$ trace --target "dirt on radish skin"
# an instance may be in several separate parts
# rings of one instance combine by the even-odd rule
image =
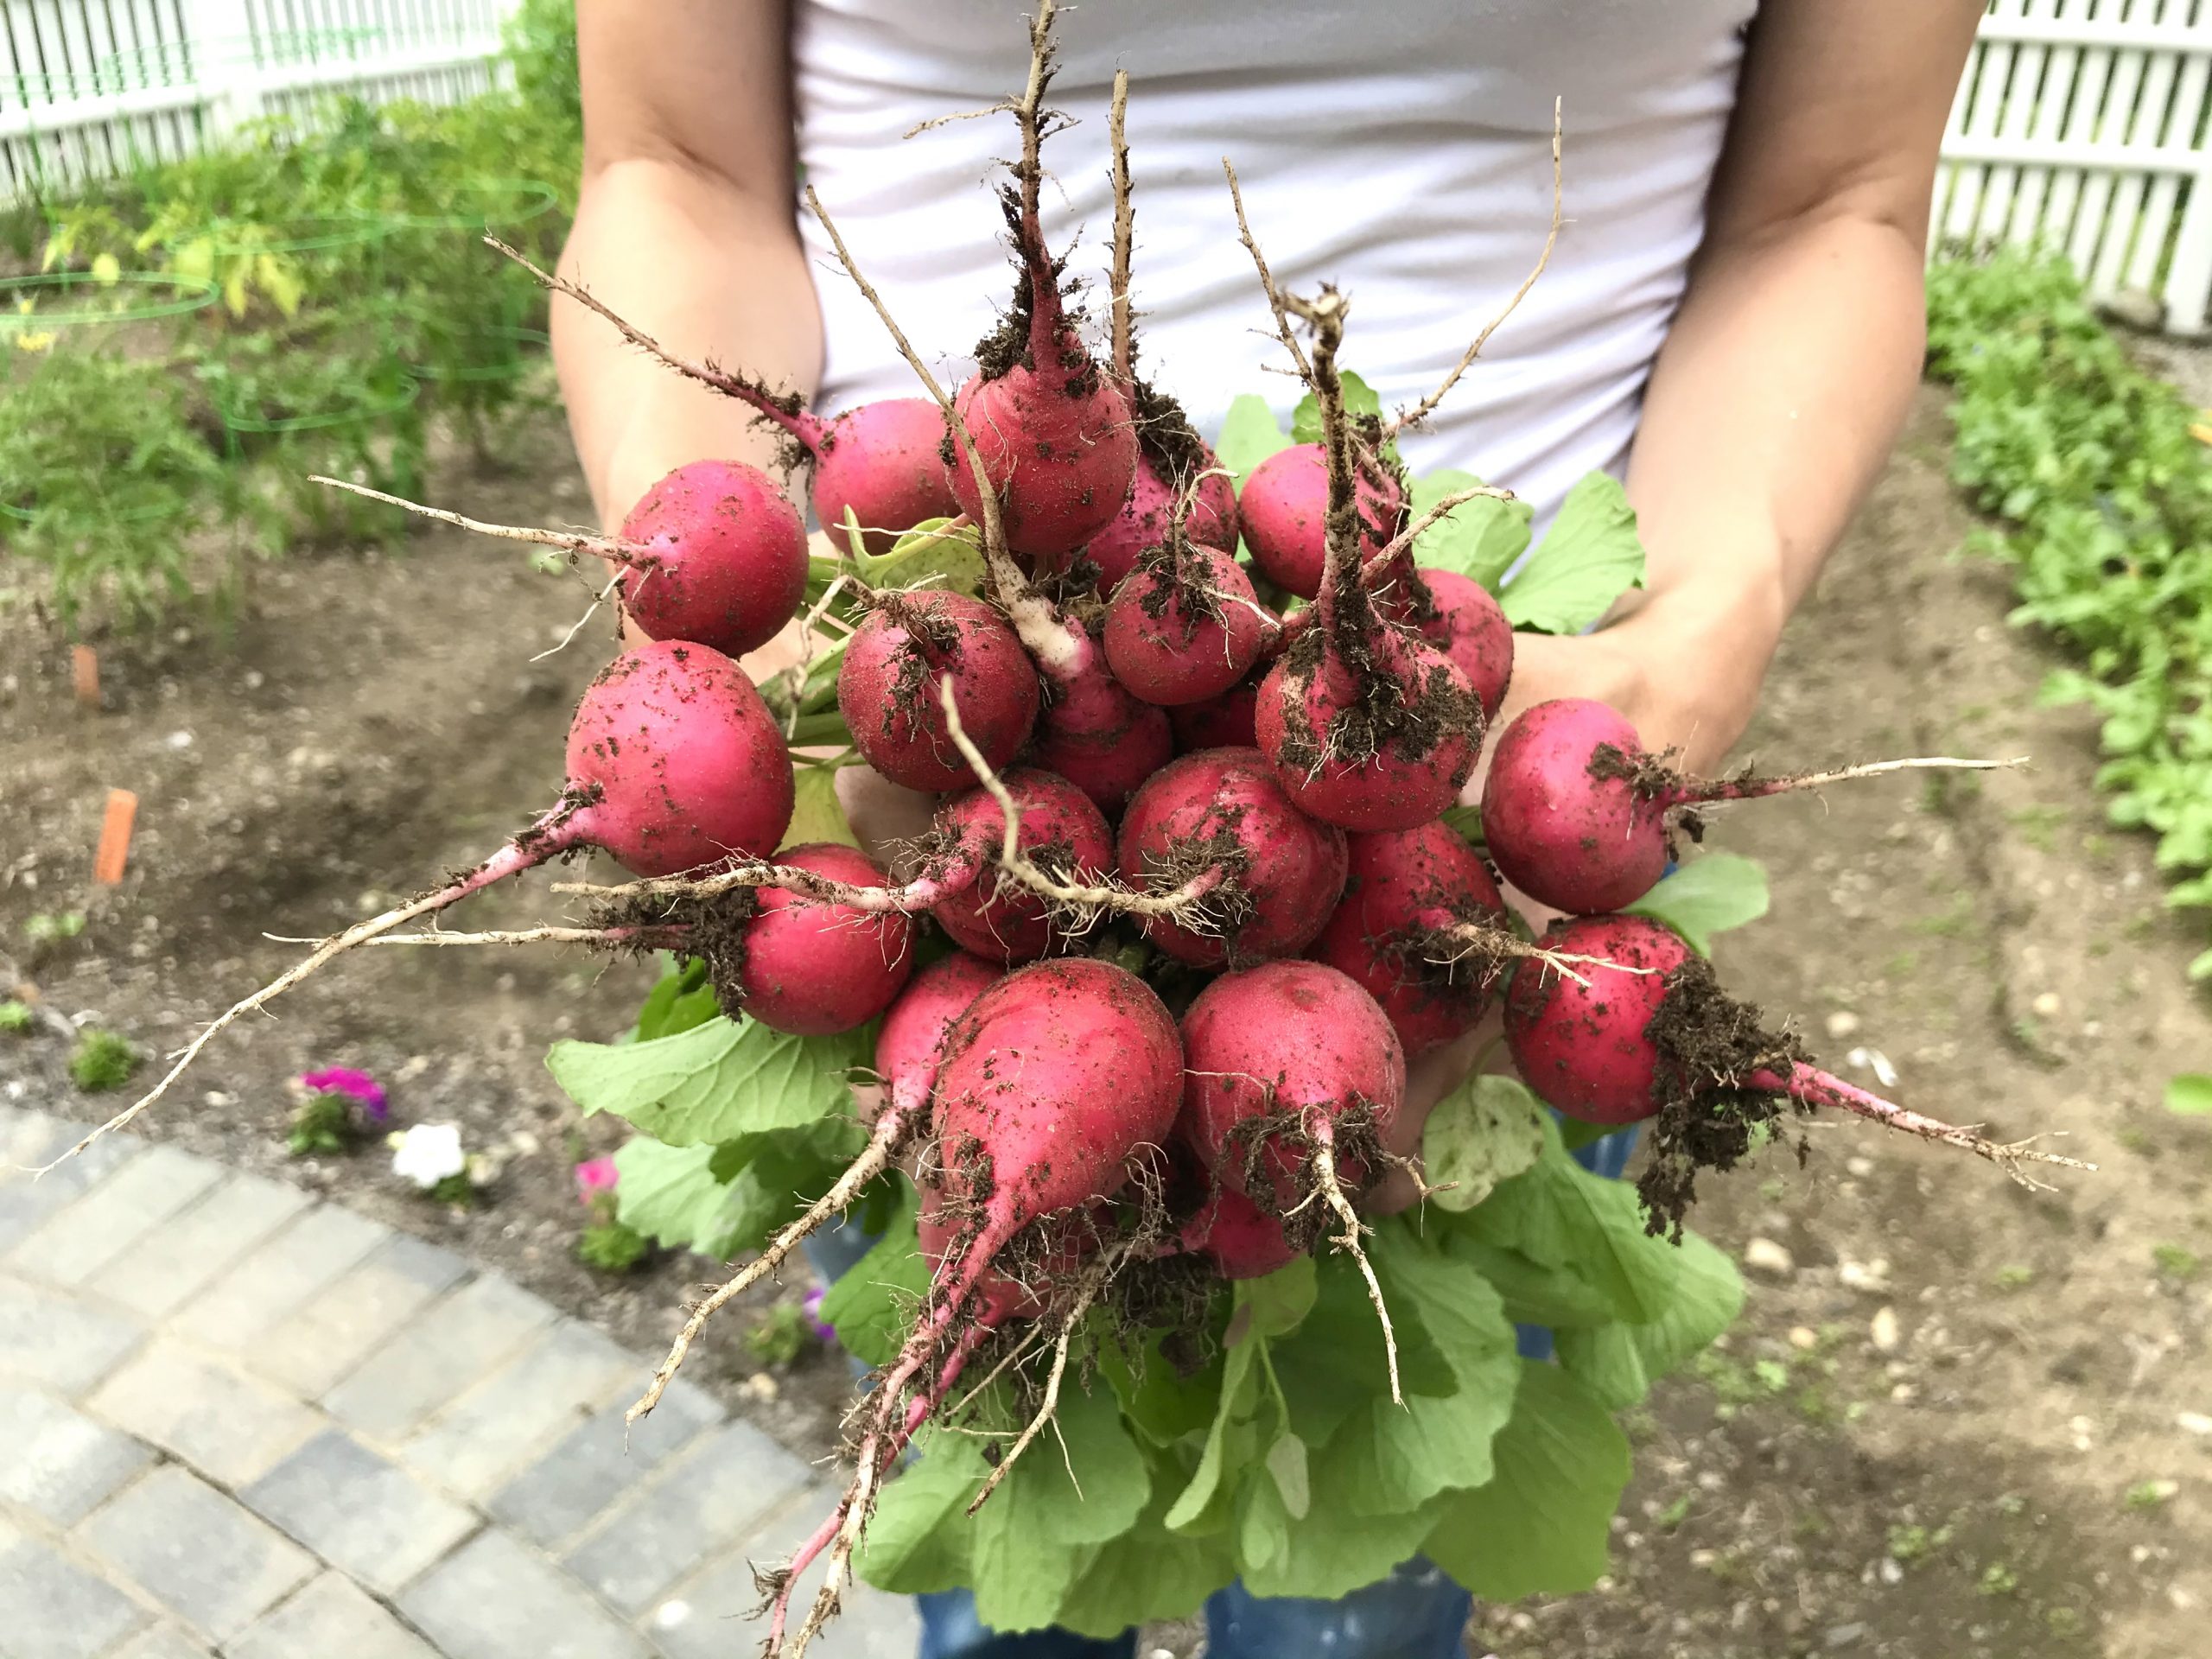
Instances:
[[[946,843],[980,865],[979,876],[933,904],[931,913],[956,943],[979,956],[1013,964],[1029,962],[1052,952],[1061,938],[1045,899],[1000,874],[995,861],[1004,843],[1005,817],[994,796],[979,786],[946,804],[938,813],[937,830]],[[1000,777],[1019,809],[1018,845],[1031,861],[1049,873],[1073,882],[1090,883],[1114,871],[1113,835],[1093,801],[1066,780],[1040,768],[1016,766]]]
[[[1257,750],[1224,748],[1183,756],[1154,773],[1133,798],[1120,830],[1119,859],[1125,878],[1156,892],[1170,890],[1210,868],[1226,868],[1234,891],[1210,901],[1208,915],[1218,931],[1203,931],[1162,916],[1144,918],[1143,931],[1158,948],[1180,961],[1202,968],[1249,964],[1301,950],[1323,926],[1342,892],[1347,867],[1344,832],[1300,813]]]
[[[1349,975],[1374,997],[1389,1020],[1408,1057],[1418,1056],[1471,1032],[1485,1012],[1501,971],[1496,961],[1484,961],[1465,943],[1440,936],[1472,925],[1510,937],[1503,900],[1479,856],[1461,837],[1440,822],[1412,830],[1354,835],[1348,838],[1349,873],[1344,896],[1307,954]],[[1440,962],[1447,954],[1462,959]]]
[[[1467,678],[1482,703],[1485,724],[1495,719],[1509,689],[1514,664],[1515,641],[1511,626],[1496,598],[1473,580],[1450,570],[1422,569],[1416,574],[1426,605],[1405,600],[1377,605],[1382,613],[1410,627],[1445,653]]]
[[[1099,569],[1098,591],[1109,594],[1134,570],[1146,550],[1166,544],[1190,480],[1198,480],[1183,531],[1192,542],[1229,554],[1236,552],[1240,536],[1236,493],[1227,475],[1205,476],[1219,468],[1219,460],[1192,428],[1179,404],[1140,381],[1131,392],[1137,412],[1140,453],[1128,497],[1116,518],[1091,538],[1084,553]]]
[[[912,971],[912,921],[901,912],[868,912],[775,887],[735,892],[704,904],[693,925],[693,946],[706,961],[718,1000],[733,1017],[746,1014],[772,1029],[800,1035],[824,1035],[854,1029],[886,1010],[905,986]],[[813,843],[780,852],[777,861],[855,887],[881,887],[887,875],[867,855],[841,843]]]
[[[1287,448],[1260,463],[1247,478],[1238,498],[1238,516],[1243,539],[1258,569],[1278,586],[1310,601],[1319,594],[1325,557],[1328,476],[1325,446],[1311,442]],[[1371,557],[1390,542],[1402,512],[1402,492],[1394,481],[1380,483],[1363,471],[1356,484],[1356,500],[1362,525],[1361,557]]]
[[[857,749],[878,772],[903,787],[932,792],[964,788],[977,780],[950,735],[939,697],[939,681],[950,677],[966,734],[995,769],[1005,766],[1031,735],[1042,700],[1037,671],[1004,615],[981,600],[940,590],[880,595],[853,634],[838,676],[838,703]]]
[[[1135,570],[1114,589],[1108,602],[1102,645],[1115,677],[1122,685],[1147,702],[1167,707],[1198,702],[1222,695],[1241,681],[1257,660],[1274,619],[1262,607],[1243,569],[1225,553],[1177,538],[1177,543],[1148,551]]]
[[[1185,1078],[1178,1133],[1224,1185],[1279,1217],[1293,1211],[1313,1191],[1317,1135],[1326,1134],[1335,1146],[1337,1177],[1348,1196],[1361,1192],[1381,1173],[1381,1149],[1403,1101],[1407,1074],[1404,1053],[1382,1010],[1351,978],[1322,963],[1284,960],[1222,976],[1203,990],[1183,1017]],[[1308,1205],[1295,1223],[1306,1243],[1331,1219],[1323,1205]]]
[[[889,1007],[877,1039],[874,1068],[893,1103],[925,1101],[935,1081],[943,1043],[951,1027],[983,990],[1003,976],[1002,969],[966,951],[957,951],[916,972]]]
[[[1648,893],[1664,873],[1669,856],[1668,802],[1642,787],[1636,763],[1648,758],[1632,724],[1606,703],[1570,697],[1532,705],[1510,721],[1495,748],[1481,800],[1485,846],[1506,880],[1541,904],[1584,916],[1617,911]],[[1620,763],[1607,766],[1607,753]]]

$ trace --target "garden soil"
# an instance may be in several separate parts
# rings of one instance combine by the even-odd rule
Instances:
[[[2191,941],[2164,910],[2147,842],[2101,823],[2092,718],[2035,705],[2049,652],[2006,626],[2006,573],[1954,554],[1971,527],[1948,484],[1942,394],[1929,390],[1890,472],[1790,632],[1742,758],[1782,770],[1919,753],[2033,756],[2031,766],[1979,779],[1895,778],[1716,812],[1707,844],[1764,859],[1774,878],[1775,916],[1722,942],[1719,965],[1847,1077],[1893,1066],[1903,1102],[2006,1138],[2063,1131],[2059,1148],[2101,1165],[2027,1192],[1988,1166],[1854,1122],[1813,1128],[1808,1164],[1783,1147],[1708,1187],[1694,1222],[1749,1265],[1750,1310],[1725,1346],[1629,1418],[1640,1471],[1618,1522],[1613,1579],[1585,1598],[1482,1611],[1469,1650],[1520,1659],[1761,1659],[1830,1654],[1898,1659],[2192,1659],[2212,1626],[2211,1121],[2171,1116],[2160,1099],[2172,1073],[2212,1070],[2212,1008],[2183,981]],[[308,558],[259,570],[249,613],[228,639],[208,628],[103,645],[103,708],[73,704],[67,652],[19,612],[0,621],[0,944],[53,1003],[164,1050],[297,954],[263,933],[323,934],[480,856],[554,798],[568,709],[613,642],[600,621],[558,655],[532,662],[582,611],[582,582],[535,573],[514,550],[435,527],[385,555]],[[616,1281],[577,1264],[572,1161],[619,1143],[620,1125],[578,1120],[541,1065],[550,1039],[614,1034],[647,981],[645,969],[540,950],[391,950],[359,953],[221,1039],[144,1129],[233,1163],[302,1182],[501,1269],[642,1350],[664,1343],[708,1263],[670,1259]],[[283,1152],[288,1077],[330,1063],[363,1065],[389,1084],[397,1122],[450,1121],[506,1166],[474,1211],[435,1207],[394,1183],[381,1150],[296,1161]],[[686,1368],[809,1450],[823,1449],[848,1382],[834,1356],[763,1373],[735,1334],[791,1286],[758,1291]],[[506,474],[448,467],[437,500],[512,523],[589,518],[556,425],[540,419]],[[95,1118],[114,1098],[69,1100],[60,1041],[0,1037],[0,1089]],[[86,880],[107,790],[141,798],[130,876],[99,895]],[[472,902],[450,925],[498,927],[564,913],[543,872]],[[75,939],[27,945],[29,918],[81,908],[89,919]]]

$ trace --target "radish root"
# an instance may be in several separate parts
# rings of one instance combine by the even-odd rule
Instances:
[[[1333,1127],[1325,1114],[1315,1113],[1309,1131],[1314,1145],[1313,1159],[1316,1191],[1341,1221],[1344,1230],[1331,1241],[1353,1257],[1365,1282],[1367,1292],[1382,1326],[1392,1403],[1402,1406],[1395,1332],[1379,1282],[1360,1241],[1366,1231],[1344,1192],[1337,1172]]]

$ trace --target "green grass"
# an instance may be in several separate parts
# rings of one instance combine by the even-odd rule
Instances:
[[[2197,1254],[2180,1245],[2162,1243],[2153,1247],[2152,1256],[2158,1270],[2162,1276],[2185,1282],[2196,1279],[2202,1270],[2202,1260]]]
[[[128,1082],[141,1063],[141,1057],[134,1045],[120,1035],[95,1027],[83,1029],[69,1062],[70,1074],[79,1088],[87,1092],[103,1092],[118,1089]]]

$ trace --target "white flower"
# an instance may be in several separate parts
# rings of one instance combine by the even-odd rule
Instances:
[[[463,1172],[466,1163],[457,1124],[418,1124],[391,1138],[394,1150],[392,1164],[394,1173],[428,1191],[439,1182]]]

